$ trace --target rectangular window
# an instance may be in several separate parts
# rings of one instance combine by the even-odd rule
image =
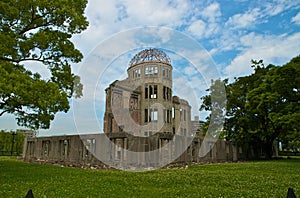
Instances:
[[[153,68],[154,76],[157,76],[158,74],[158,67],[156,66]]]
[[[162,76],[168,78],[170,77],[170,70],[166,68],[162,68]]]
[[[158,110],[156,109],[150,109],[148,112],[148,109],[145,109],[145,122],[157,121],[158,119]]]
[[[172,117],[174,120],[175,116],[175,110],[173,106],[172,108]]]
[[[171,100],[171,89],[167,87],[164,86],[163,89],[163,97],[166,101],[167,98],[167,100]]]
[[[171,123],[171,110],[168,110],[164,109],[163,111],[164,123]]]
[[[145,109],[144,112],[144,121],[146,124],[149,120],[149,118],[148,115],[149,117],[148,113],[148,109]]]
[[[141,68],[135,70],[135,77],[140,77],[141,71],[140,73],[140,69]]]
[[[166,99],[169,100],[171,99],[171,89],[167,87],[164,86],[163,89],[163,97],[166,101]]]
[[[43,154],[46,158],[49,154],[49,146],[50,148],[49,144],[50,146],[50,141],[42,141],[42,145],[43,151],[42,156]]]
[[[145,75],[148,76],[149,74],[149,68],[147,67],[145,67]]]
[[[182,113],[182,109],[180,109],[180,119],[182,122],[183,118]]]
[[[150,98],[152,99],[156,99],[158,96],[158,86],[156,85],[145,85],[145,99]]]
[[[186,121],[186,110],[183,110],[183,115],[184,113],[183,118],[184,116],[183,120]]]
[[[119,161],[121,158],[121,151],[117,151],[117,156],[116,157]]]
[[[167,110],[167,123],[170,123],[170,110]]]
[[[151,99],[153,96],[153,86],[151,85],[149,85],[149,93]]]
[[[157,85],[154,85],[154,93],[153,98],[157,98],[157,93],[158,89],[157,91]]]
[[[60,140],[60,149],[61,157],[62,155],[65,159],[67,158],[69,154],[69,150],[70,140],[66,139],[62,140]]]
[[[149,98],[148,97],[148,85],[145,85],[145,99]]]
[[[153,73],[153,67],[150,66],[149,69],[149,74],[152,75]]]
[[[151,85],[149,86],[150,90],[150,98],[155,99],[157,98],[157,85]]]
[[[145,137],[148,137],[153,135],[152,131],[147,132],[149,131],[145,131],[144,134]]]
[[[150,109],[150,117],[151,121],[157,121],[158,119],[158,113],[157,109]]]
[[[158,119],[158,110],[157,109],[153,109],[153,116],[152,120],[155,121],[159,120]]]

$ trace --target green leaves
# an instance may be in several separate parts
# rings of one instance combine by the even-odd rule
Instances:
[[[0,67],[0,72],[1,76],[0,81],[0,95],[1,101],[0,105],[2,112],[13,113],[17,118],[18,124],[24,126],[36,129],[41,128],[49,128],[50,124],[50,121],[54,119],[54,115],[59,111],[66,111],[69,109],[69,105],[66,92],[60,90],[59,85],[53,82],[40,79],[38,74],[32,74],[21,66],[8,63],[2,63],[1,66],[6,65],[6,68]]]
[[[267,157],[271,157],[272,148],[272,144],[275,139],[287,142],[295,142],[295,134],[299,134],[300,110],[300,56],[297,56],[285,65],[279,66],[269,65],[265,67],[262,60],[258,61],[252,60],[252,66],[255,72],[251,75],[238,78],[232,83],[226,86],[227,98],[227,115],[225,126],[226,138],[244,144],[254,145],[258,143],[266,146]],[[211,94],[202,98],[204,102],[200,109],[211,110],[212,105],[210,101]]]
[[[74,95],[79,98],[82,94],[82,85],[80,82],[80,78],[74,75],[71,70],[71,63],[76,63],[80,62],[83,56],[70,40],[72,34],[79,33],[87,27],[88,23],[84,15],[84,10],[87,4],[87,0],[52,0],[48,1],[34,0],[21,1],[15,0],[5,0],[0,2],[1,19],[0,30],[0,73],[1,77],[0,82],[0,116],[6,113],[11,113],[15,115],[19,125],[35,129],[42,128],[49,128],[51,119],[52,121],[56,113],[60,111],[66,112],[69,108],[68,99]],[[32,72],[25,69],[21,63],[27,61],[36,61],[48,66],[51,73],[50,80],[41,79],[41,75]]]

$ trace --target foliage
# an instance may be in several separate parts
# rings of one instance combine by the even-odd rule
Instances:
[[[254,145],[263,145],[267,159],[272,156],[272,146],[275,139],[292,143],[296,146],[299,142],[299,136],[300,128],[298,123],[300,122],[300,108],[299,104],[300,98],[300,56],[294,58],[288,63],[282,66],[269,65],[265,67],[262,60],[258,61],[252,61],[254,70],[254,74],[237,78],[233,83],[226,85],[227,101],[227,109],[225,125],[225,135],[228,140],[232,140],[244,145],[247,149],[252,145],[254,149],[259,147]],[[210,110],[209,95],[202,98],[203,100],[202,109]]]
[[[18,155],[22,154],[23,146],[23,142],[25,137],[24,134],[21,133],[17,131],[18,132],[13,131],[7,132],[3,130],[1,130],[0,133],[0,155],[7,155],[11,154],[12,150],[15,153],[20,154]],[[12,141],[14,140],[13,149],[12,146]],[[13,138],[13,134],[15,134],[14,136]]]
[[[193,165],[186,169],[182,167],[158,170],[147,172],[130,172],[110,170],[87,170],[83,169],[44,165],[24,162],[6,158],[0,158],[0,190],[0,197],[24,197],[29,189],[31,188],[35,197],[286,197],[288,187],[293,188],[298,197],[300,194],[300,160],[281,160],[277,161],[222,164]]]
[[[0,117],[5,113],[15,114],[19,125],[29,127],[34,129],[43,128],[49,128],[50,121],[54,119],[55,114],[60,111],[66,112],[69,108],[69,104],[68,100],[72,95],[80,97],[82,93],[82,86],[78,77],[72,73],[70,63],[76,63],[82,60],[82,54],[75,47],[70,40],[71,36],[78,33],[86,29],[88,23],[83,14],[88,0],[51,0],[47,1],[37,0],[29,0],[25,1],[13,0],[2,0],[0,4],[1,21],[0,26],[0,73],[1,77],[0,82]],[[23,64],[31,61],[41,63],[40,67],[47,67],[52,75],[48,79],[42,79],[40,74],[29,71]]]

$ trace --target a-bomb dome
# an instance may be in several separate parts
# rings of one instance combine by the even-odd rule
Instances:
[[[151,49],[145,49],[141,51],[132,58],[129,64],[129,67],[131,67],[137,64],[145,62],[158,62],[165,63],[171,65],[171,61],[169,57],[162,51],[158,49],[154,48],[149,48]]]

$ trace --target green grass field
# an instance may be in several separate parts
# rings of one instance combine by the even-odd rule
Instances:
[[[163,169],[145,172],[129,172],[113,170],[96,170],[62,167],[51,165],[44,165],[28,163],[7,157],[0,157],[0,197],[25,197],[27,191],[31,188],[35,197],[143,197],[286,197],[287,189],[291,186],[294,190],[297,197],[300,197],[300,159],[291,160],[265,161],[241,163],[212,164],[191,166],[186,170],[182,168]]]

